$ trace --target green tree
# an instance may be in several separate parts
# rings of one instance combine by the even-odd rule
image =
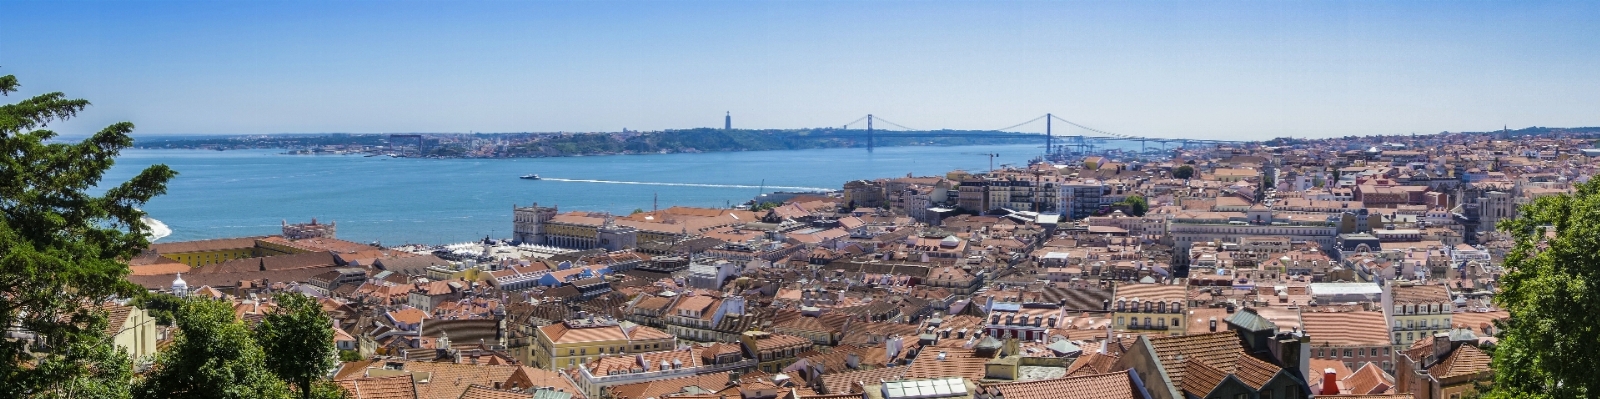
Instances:
[[[302,398],[312,398],[312,383],[335,368],[338,362],[331,319],[313,298],[296,293],[283,293],[275,297],[279,306],[278,311],[267,314],[262,322],[256,329],[259,342],[266,355],[266,366],[285,381],[296,387]]]
[[[1128,215],[1137,217],[1142,216],[1148,211],[1149,207],[1147,200],[1143,197],[1139,195],[1132,195],[1120,201],[1115,205],[1124,206],[1128,209]]]
[[[169,326],[173,324],[173,314],[182,303],[182,299],[169,293],[144,291],[135,296],[129,304],[144,309],[156,320],[158,325]]]
[[[1174,178],[1183,179],[1188,179],[1193,177],[1195,173],[1194,167],[1189,165],[1182,165],[1173,169],[1172,174]]]
[[[339,360],[345,362],[350,362],[363,360],[363,358],[358,351],[350,350],[339,350]]]
[[[149,399],[234,398],[289,398],[289,393],[286,385],[267,369],[266,356],[246,326],[234,317],[233,309],[229,302],[206,299],[190,299],[185,301],[176,314],[177,337],[171,346],[157,354],[153,370],[134,389],[135,397]]]
[[[1519,217],[1498,224],[1514,238],[1514,247],[1505,257],[1506,274],[1501,279],[1501,292],[1493,298],[1496,303],[1509,312],[1493,356],[1494,384],[1488,397],[1507,398],[1516,397],[1581,398],[1600,394],[1600,379],[1595,378],[1595,370],[1600,369],[1600,322],[1593,316],[1600,313],[1600,242],[1600,181],[1591,180],[1578,185],[1576,194],[1541,197],[1521,209]]]
[[[127,396],[113,391],[91,392],[77,390],[91,385],[126,384],[131,375],[125,361],[117,359],[104,333],[106,315],[99,305],[114,297],[130,298],[141,289],[123,279],[128,270],[124,262],[148,245],[140,206],[161,193],[175,173],[164,165],[149,166],[129,181],[104,185],[100,183],[119,151],[132,145],[132,123],[114,123],[78,143],[52,143],[57,133],[43,128],[50,123],[71,118],[90,104],[54,91],[0,107],[0,331],[24,332],[34,338],[0,337],[0,397]],[[20,87],[14,75],[0,76],[0,95],[8,96]],[[90,189],[105,189],[102,195],[90,195]]]

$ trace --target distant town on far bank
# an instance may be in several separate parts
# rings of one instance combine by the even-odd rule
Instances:
[[[1159,142],[1175,145],[1187,140],[1146,138],[1120,135],[1111,136],[1079,132],[1043,133],[990,130],[879,130],[875,133],[847,125],[843,128],[769,129],[702,128],[655,131],[504,133],[337,133],[230,135],[156,135],[140,138],[135,148],[151,149],[237,150],[250,149],[286,149],[288,153],[304,155],[329,154],[441,158],[513,158],[748,151],[907,146],[946,146],[1039,143],[1047,145],[1053,138],[1057,150],[1066,151],[1075,148],[1070,140],[1077,138],[1084,142],[1075,147],[1080,152],[1109,140],[1122,140],[1139,144]],[[1478,132],[1442,132],[1437,134],[1476,134],[1504,137],[1536,135],[1600,135],[1600,127],[1535,127]],[[1316,138],[1275,138],[1263,141],[1270,146],[1323,140]]]

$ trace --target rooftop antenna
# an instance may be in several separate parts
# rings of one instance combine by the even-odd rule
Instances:
[[[758,191],[758,197],[762,195],[764,195],[764,179],[762,179]]]

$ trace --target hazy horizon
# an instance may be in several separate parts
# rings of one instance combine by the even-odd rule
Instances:
[[[671,2],[667,3],[517,2],[35,2],[0,0],[8,21],[0,27],[0,75],[15,74],[23,85],[7,102],[54,90],[95,103],[75,119],[50,127],[67,136],[84,136],[116,120],[139,125],[136,136],[425,132],[604,132],[721,127],[724,112],[732,112],[735,128],[784,129],[843,125],[870,112],[917,129],[995,129],[1049,113],[1107,132],[1154,137],[1222,137],[1252,139],[1478,131],[1535,126],[1600,126],[1600,73],[1600,2],[1219,2]],[[1042,133],[1042,121],[1023,128]],[[1056,134],[1075,132],[1058,122]]]

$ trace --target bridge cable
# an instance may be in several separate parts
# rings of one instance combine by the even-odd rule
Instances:
[[[883,117],[874,116],[874,119],[878,122],[884,123],[890,125],[909,131],[920,131],[920,129],[915,129],[904,126],[887,120],[882,118]]]
[[[1052,115],[1051,117],[1056,120],[1093,132],[1109,136],[1122,138],[1135,139],[1147,139],[1144,137],[1132,136],[1107,132],[1089,127],[1058,117]]]
[[[847,129],[850,125],[854,125],[858,123],[866,120],[868,116],[864,115],[856,120],[851,122],[844,125]]]
[[[1046,115],[1042,115],[1035,118],[1024,122],[1002,128],[996,129],[991,129],[994,131],[1004,131],[1008,130],[1025,125],[1035,122],[1046,117]]]

